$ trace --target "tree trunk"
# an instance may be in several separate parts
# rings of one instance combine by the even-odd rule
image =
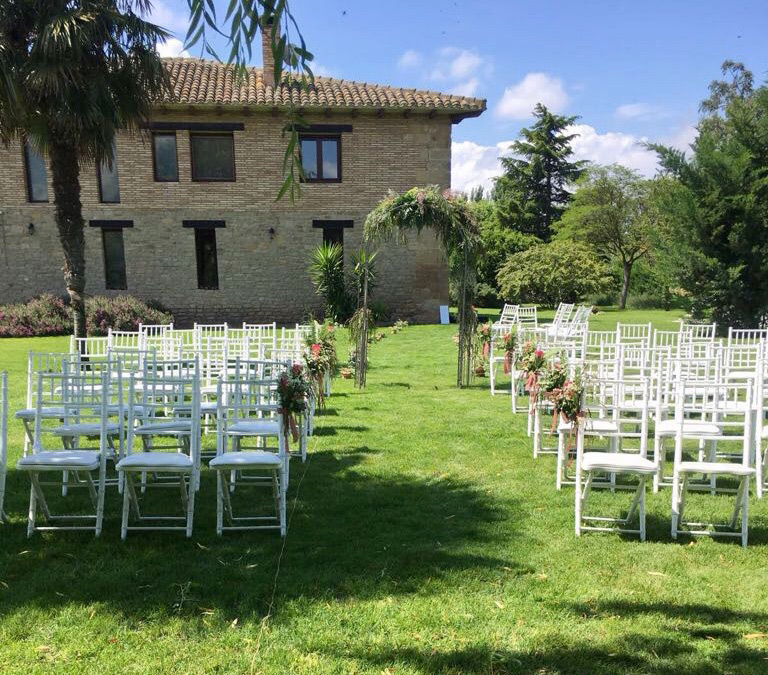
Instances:
[[[619,309],[623,311],[626,307],[627,298],[630,284],[630,280],[632,264],[631,262],[623,261],[623,282],[619,305]]]
[[[86,331],[84,294],[85,288],[85,254],[84,225],[80,195],[79,170],[79,159],[77,150],[74,145],[53,140],[49,149],[54,197],[56,223],[64,254],[64,277],[71,304],[73,319],[73,329],[75,337],[85,337]]]

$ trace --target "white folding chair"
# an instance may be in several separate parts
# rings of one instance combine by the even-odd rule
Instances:
[[[741,538],[742,546],[746,547],[748,536],[748,515],[749,483],[756,470],[750,464],[752,441],[754,406],[754,383],[689,382],[678,380],[676,387],[675,423],[676,427],[672,495],[672,515],[671,534],[676,540],[680,534]],[[698,487],[711,490],[711,482],[707,478],[730,477],[738,481],[734,506],[730,522],[721,529],[714,523],[683,521],[686,494],[692,488],[691,477],[701,475],[705,482]],[[703,439],[709,441],[716,440],[739,444],[741,448],[737,461],[718,461],[713,451],[704,456],[700,451],[697,460],[687,460],[684,456],[684,441],[698,441]],[[700,433],[686,426],[687,416],[691,413],[704,415],[713,413],[720,422],[719,433],[715,436]],[[734,433],[726,433],[726,427],[733,429]]]
[[[66,369],[61,373],[39,373],[37,388],[37,411],[32,452],[17,462],[17,470],[27,472],[31,482],[28,528],[28,537],[38,530],[93,530],[96,536],[100,535],[103,523],[107,457],[112,451],[108,410],[109,386],[109,371],[67,373]],[[72,477],[68,487],[87,487],[95,509],[94,514],[55,514],[50,510],[43,489],[45,485],[61,485],[56,482],[44,482],[40,480],[41,474],[63,473]],[[42,439],[45,432],[47,438],[51,429],[43,429],[44,409],[49,406],[62,406],[64,413],[62,417],[63,424],[53,430],[60,436],[61,427],[71,426],[78,429],[77,440],[55,449]],[[90,426],[90,437],[98,437],[98,446],[94,448],[81,445],[86,425]],[[36,524],[38,508],[42,511],[47,524],[41,527]],[[57,521],[74,522],[74,525],[57,525]],[[95,486],[92,478],[95,471],[97,479]],[[87,525],[79,525],[84,521],[93,521]]]
[[[217,473],[217,534],[221,535],[224,530],[278,529],[283,537],[286,532],[286,496],[288,480],[289,456],[286,445],[286,432],[283,418],[276,403],[277,380],[273,376],[264,379],[244,378],[221,378],[218,383],[217,442],[217,456],[209,462],[209,467]],[[243,486],[272,487],[275,514],[235,516],[232,503],[232,492]],[[245,446],[248,438],[255,439],[256,446]],[[272,447],[268,446],[268,439],[274,439]],[[224,524],[225,513],[229,524]]]
[[[585,452],[585,433],[588,429],[588,418],[579,422],[577,433],[576,481],[575,502],[575,532],[578,537],[584,531],[603,531],[638,534],[642,542],[646,539],[645,493],[646,479],[656,473],[656,465],[647,458],[649,384],[647,378],[640,381],[618,381],[601,383],[604,390],[608,390],[608,400],[602,403],[616,411],[612,417],[617,429],[614,436],[621,442],[614,445],[613,450],[608,452],[593,451]],[[621,518],[603,516],[585,515],[587,501],[595,475],[624,476],[637,477],[638,483],[626,516]],[[639,451],[629,451],[624,442],[630,438],[639,440]],[[630,527],[636,513],[639,519],[637,528]],[[627,416],[631,412],[638,412],[638,417]],[[625,431],[626,424],[631,427],[631,431]]]
[[[197,489],[200,464],[200,395],[198,378],[164,377],[141,377],[131,376],[130,397],[126,455],[117,465],[117,470],[124,480],[121,538],[126,539],[129,530],[185,531],[187,538],[192,536],[195,495]],[[147,514],[142,512],[141,500],[134,481],[138,473],[144,481],[147,476],[163,479],[151,481],[145,487],[177,487],[180,491],[183,515]],[[155,411],[148,423],[140,424],[150,407]],[[181,420],[176,413],[178,407],[190,416]],[[151,449],[145,452],[147,436],[152,438]],[[130,524],[130,511],[138,524]],[[138,438],[142,438],[143,447],[138,444]],[[167,413],[168,417],[164,417],[159,413]]]

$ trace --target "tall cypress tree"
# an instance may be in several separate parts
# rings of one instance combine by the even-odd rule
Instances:
[[[499,217],[504,224],[527,234],[532,234],[546,241],[550,238],[552,224],[558,220],[571,196],[568,186],[578,180],[584,172],[587,162],[569,160],[573,153],[571,142],[578,134],[568,134],[566,129],[577,120],[577,116],[562,116],[554,114],[541,104],[537,104],[533,113],[536,120],[532,127],[521,130],[519,139],[510,146],[514,156],[500,159],[505,173],[496,180],[494,194],[499,210]]]

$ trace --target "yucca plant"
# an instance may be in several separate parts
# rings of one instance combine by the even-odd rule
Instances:
[[[322,243],[312,254],[309,270],[310,278],[318,295],[323,299],[326,318],[336,321],[343,321],[348,318],[350,311],[350,302],[346,284],[342,247],[337,244]]]

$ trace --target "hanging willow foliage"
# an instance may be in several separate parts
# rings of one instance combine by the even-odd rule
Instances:
[[[451,272],[458,284],[459,294],[458,301],[459,345],[457,369],[457,386],[468,386],[472,375],[474,336],[476,317],[472,304],[479,247],[480,243],[477,224],[465,199],[448,191],[443,191],[437,186],[413,187],[402,194],[392,193],[379,203],[368,216],[365,223],[365,238],[371,240],[394,240],[405,244],[409,232],[420,232],[426,227],[434,232],[451,264]]]

